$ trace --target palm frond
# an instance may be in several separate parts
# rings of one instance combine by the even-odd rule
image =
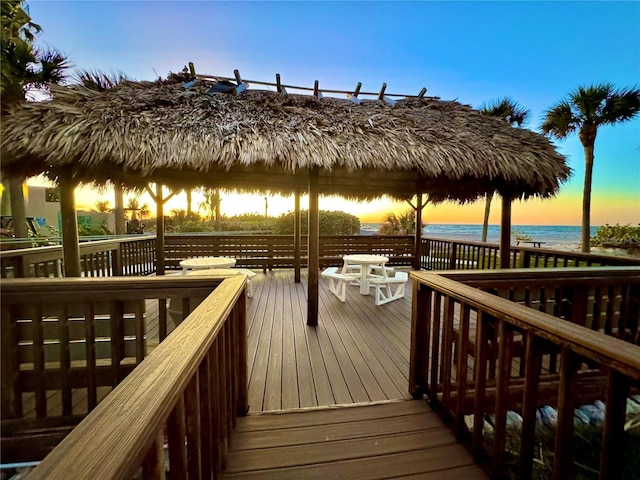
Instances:
[[[582,123],[580,118],[574,115],[571,104],[566,99],[558,103],[550,109],[544,113],[544,121],[540,128],[544,134],[550,135],[556,138],[561,139],[574,132]]]
[[[103,91],[111,88],[123,82],[131,80],[122,72],[116,73],[108,73],[96,70],[78,70],[72,77],[72,82],[81,85],[92,90]]]
[[[613,84],[602,83],[604,84],[596,84],[585,87],[581,86],[569,95],[570,100],[576,108],[578,114],[583,118],[583,122],[592,122],[599,123],[599,119],[604,105],[608,98],[610,98],[614,91]]]
[[[603,124],[612,124],[628,120],[634,117],[640,110],[640,89],[630,89],[621,89],[613,93],[606,101],[602,109],[601,115]]]
[[[511,125],[522,126],[528,117],[530,112],[516,101],[508,97],[504,97],[504,98],[496,100],[487,104],[483,104],[480,108],[480,110],[483,114],[500,118],[504,120]]]

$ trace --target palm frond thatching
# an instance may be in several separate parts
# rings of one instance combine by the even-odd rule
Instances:
[[[186,91],[179,76],[155,82],[126,82],[99,93],[82,87],[53,87],[53,101],[21,105],[2,118],[2,173],[32,175],[46,172],[55,177],[57,171],[72,168],[77,181],[98,183],[113,180],[132,184],[157,181],[173,187],[201,186],[289,193],[307,187],[309,168],[320,167],[320,193],[370,199],[385,194],[406,199],[417,193],[428,193],[432,201],[445,200],[472,201],[494,190],[513,197],[552,196],[571,173],[564,160],[546,138],[531,131],[513,128],[500,119],[492,118],[457,102],[415,98],[398,101],[393,107],[375,99],[357,104],[348,100],[248,90],[238,96],[222,93],[206,94],[210,86],[203,82]]]

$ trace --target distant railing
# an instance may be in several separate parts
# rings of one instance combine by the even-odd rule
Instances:
[[[148,275],[155,272],[156,255],[155,236],[144,235],[110,240],[87,242],[80,243],[81,267],[81,275],[87,277],[133,276]],[[63,277],[63,246],[46,246],[26,249],[9,250],[0,252],[0,273],[2,278],[57,277]]]
[[[143,478],[164,478],[167,463],[165,457],[165,432],[167,441],[170,478],[219,478],[237,416],[246,414],[246,308],[243,290],[245,277],[235,276],[226,280],[162,343],[40,463],[29,476],[34,479],[55,478],[130,478],[138,475]]]
[[[199,302],[220,285],[223,280],[191,276],[133,278],[10,279],[3,281],[1,293],[2,311],[1,319],[2,341],[1,357],[2,457],[4,462],[40,460],[89,412],[144,359],[149,349],[166,338],[169,332],[187,316]]]
[[[209,256],[225,256],[235,258],[237,267],[266,269],[281,268],[293,268],[295,263],[294,240],[292,235],[201,235],[167,234],[165,238],[165,259],[167,268],[179,268],[179,262],[187,258]],[[414,236],[347,235],[322,235],[320,239],[320,267],[342,264],[342,255],[357,253],[364,253],[384,255],[390,258],[389,265],[411,265],[414,257]],[[301,243],[301,265],[307,265],[307,238],[303,235]]]
[[[468,270],[491,269],[499,268],[500,262],[500,252],[499,245],[479,242],[463,242],[449,240],[422,238],[420,268],[427,270]],[[588,254],[539,248],[511,246],[509,264],[511,268],[575,267],[600,266],[640,266],[640,259],[606,255]]]
[[[550,271],[506,271],[442,275],[428,272],[413,272],[414,286],[409,387],[413,396],[427,394],[431,404],[451,426],[458,438],[469,446],[477,461],[485,464],[497,478],[573,478],[586,472],[585,478],[626,478],[636,466],[625,459],[634,458],[631,434],[624,430],[627,397],[640,389],[640,347],[631,343],[637,338],[640,283],[640,268],[612,269],[606,268],[562,272],[559,279],[543,279]],[[582,403],[605,400],[604,425],[574,425],[574,409]],[[537,409],[549,405],[557,408],[557,418],[546,431],[536,420]],[[585,318],[585,305],[592,305],[592,313],[606,305],[607,316],[592,316],[592,325],[583,326],[572,323]],[[567,295],[552,296],[554,282],[566,293],[574,289],[573,303]],[[475,287],[483,286],[497,286],[492,295]],[[495,294],[505,294],[525,303],[518,304]],[[563,312],[566,321],[544,312]],[[583,292],[597,297],[585,303]],[[593,443],[582,444],[587,434]],[[593,281],[595,289],[586,289]]]

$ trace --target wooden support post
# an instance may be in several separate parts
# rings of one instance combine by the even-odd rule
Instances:
[[[378,99],[381,100],[383,100],[385,91],[387,87],[387,84],[385,83],[383,83],[381,89],[379,93]]]
[[[560,381],[558,389],[557,425],[555,439],[554,465],[553,480],[559,480],[571,478],[571,474],[573,458],[573,440],[574,410],[576,402],[577,392],[577,371],[579,367],[579,359],[576,353],[564,348],[562,351],[560,371]]]
[[[295,203],[294,211],[294,283],[301,283],[301,222],[300,199],[300,192],[297,188],[294,195],[294,205]]]
[[[603,437],[600,459],[600,479],[619,478],[623,478],[622,465],[622,458],[620,447],[623,444],[625,436],[624,428],[625,420],[626,402],[629,391],[629,383],[628,378],[614,370],[610,370],[608,376],[607,398],[605,403],[606,408]]]
[[[317,80],[315,80],[314,85],[314,93],[313,93],[315,98],[320,98],[319,85],[319,81]]]
[[[423,98],[427,90],[424,86],[420,91],[418,95],[418,98]]]
[[[420,270],[421,266],[421,251],[422,229],[422,208],[423,210],[422,194],[418,193],[417,198],[415,210],[415,220],[414,251],[413,270]]]
[[[314,326],[318,325],[319,287],[319,204],[318,200],[319,192],[319,167],[315,166],[309,170],[309,199],[308,222],[308,300],[307,325]]]
[[[414,280],[413,285],[412,307],[410,353],[409,392],[413,398],[420,399],[428,390],[429,345],[431,328],[432,290]]]
[[[196,72],[195,67],[193,62],[189,62],[189,71],[191,76],[194,77],[196,76]]]
[[[156,249],[156,275],[164,275],[165,271],[165,248],[164,225],[164,204],[162,184],[158,183],[156,185],[156,192],[155,199],[157,208]]]
[[[511,232],[511,199],[509,195],[501,194],[502,202],[501,227],[500,234],[500,268],[506,269],[510,267],[510,254]]]
[[[352,95],[353,95],[354,98],[357,98],[361,89],[363,83],[359,82],[358,83]]]
[[[67,277],[81,277],[80,253],[77,218],[74,193],[76,184],[72,177],[71,173],[65,172],[60,175],[60,205],[62,225],[63,256],[64,268],[64,275]]]
[[[122,183],[116,180],[114,182],[114,199],[115,227],[115,231],[116,235],[123,235],[126,233],[124,211],[124,196]]]
[[[234,71],[234,75],[238,86],[239,85],[242,84],[242,79],[240,73],[238,69],[235,69]]]

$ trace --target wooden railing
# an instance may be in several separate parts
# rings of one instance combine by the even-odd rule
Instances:
[[[427,393],[430,402],[450,424],[460,440],[467,444],[478,461],[486,466],[496,478],[574,478],[578,473],[585,478],[627,478],[627,468],[637,468],[628,459],[633,457],[630,435],[624,429],[627,396],[640,388],[640,347],[631,343],[637,341],[640,282],[640,268],[625,269],[578,269],[573,273],[554,271],[561,276],[554,287],[544,279],[550,272],[514,271],[486,272],[441,275],[428,272],[413,272],[414,288],[409,389],[415,397]],[[601,433],[595,426],[574,426],[574,410],[578,405],[603,399],[607,408]],[[546,405],[557,407],[557,423],[545,430],[536,422],[536,410]],[[584,290],[596,297],[585,304],[593,306],[591,328],[572,323],[585,318]],[[569,292],[571,283],[576,294],[572,303],[567,295],[550,296],[553,287]],[[500,293],[522,299],[523,305],[495,295]],[[594,314],[604,304],[611,317]],[[563,313],[565,320],[545,313],[548,309]],[[474,287],[497,285],[492,294]],[[595,443],[579,444],[587,437],[596,439]],[[522,416],[520,423],[512,421],[515,412]],[[612,289],[602,287],[608,275]],[[609,327],[600,320],[612,317]],[[493,418],[490,427],[485,423],[487,417]],[[586,288],[593,281],[596,289]]]
[[[165,256],[167,268],[179,268],[179,262],[187,258],[207,256],[225,256],[235,258],[237,267],[266,269],[281,268],[294,268],[294,240],[292,235],[183,235],[168,234],[165,238]],[[411,265],[414,257],[414,238],[410,236],[351,236],[331,235],[320,237],[320,267],[342,264],[342,255],[357,253],[379,254],[389,257],[391,265]],[[307,256],[307,239],[304,235],[301,242],[301,263],[306,266]]]
[[[155,246],[155,236],[136,236],[128,238],[80,243],[81,267],[82,276],[91,277],[132,276],[148,275],[155,272],[156,255]],[[0,273],[2,278],[57,277],[63,277],[63,253],[62,246],[47,246],[26,249],[10,250],[0,252]]]
[[[427,270],[465,270],[496,269],[500,266],[499,245],[479,242],[462,242],[450,240],[423,238],[421,249],[421,268]],[[575,267],[602,266],[640,266],[640,258],[633,258],[591,254],[536,248],[513,246],[510,249],[510,259],[509,263],[511,268]]]
[[[169,478],[217,478],[220,474],[237,416],[246,414],[246,343],[244,277],[236,276],[226,280],[162,343],[89,415],[55,448],[31,474],[30,478],[130,478],[138,474],[143,478],[164,478],[166,464],[164,448],[168,444]]]
[[[54,446],[117,385],[143,361],[149,347],[160,341],[193,310],[196,305],[221,283],[223,279],[180,276],[135,278],[13,279],[3,281],[1,294],[2,362],[2,461],[21,461],[40,460]]]

